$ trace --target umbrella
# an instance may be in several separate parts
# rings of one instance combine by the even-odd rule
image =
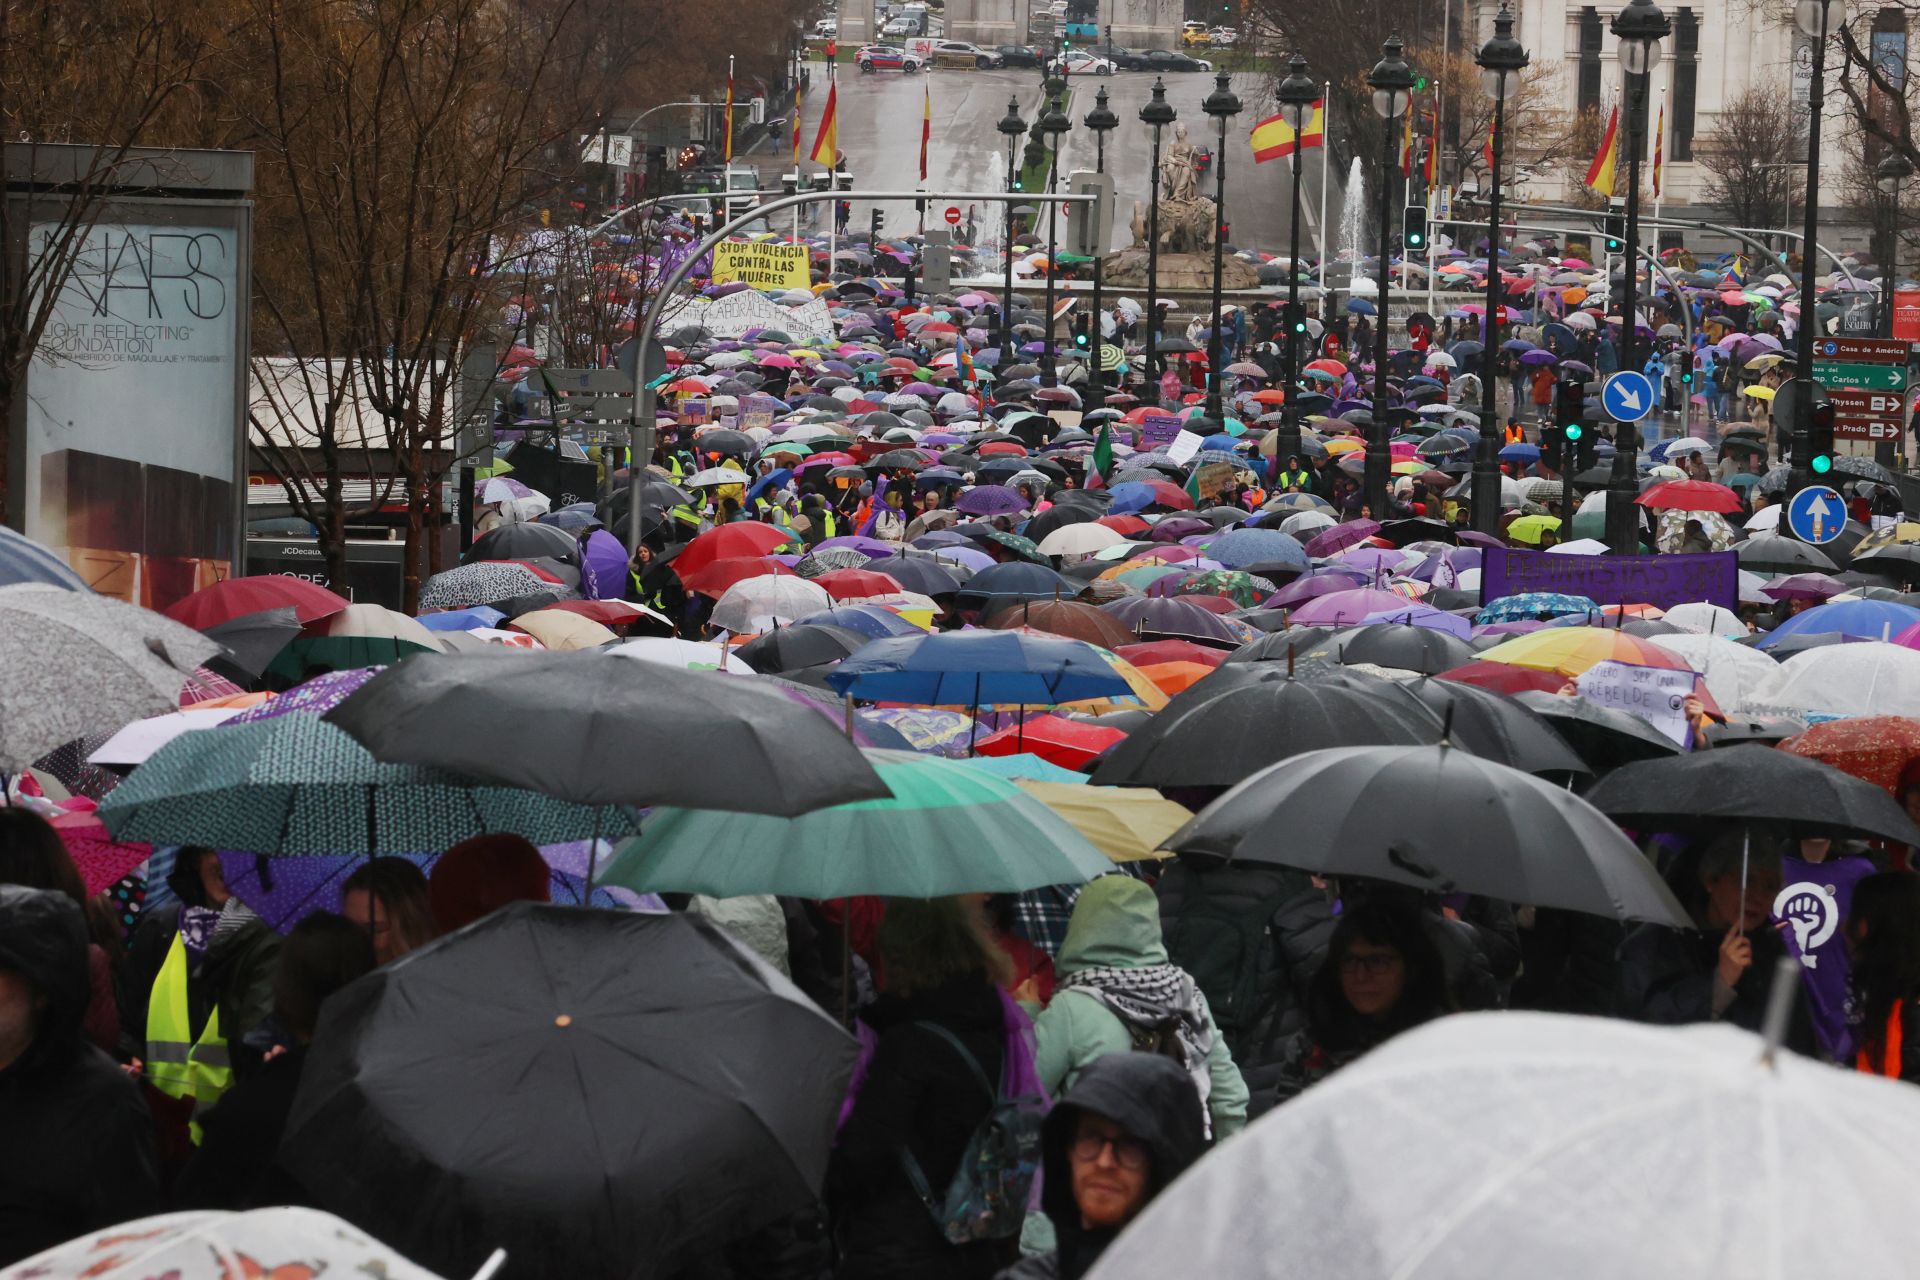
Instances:
[[[814,581],[787,575],[761,575],[737,580],[719,595],[710,618],[711,626],[741,634],[753,634],[778,624],[789,624],[803,617],[833,606],[833,597]]]
[[[82,592],[90,590],[81,575],[50,549],[14,530],[0,525],[0,585],[36,583]]]
[[[1606,775],[1586,796],[1588,802],[1625,825],[1654,830],[1712,832],[1728,821],[1778,823],[1806,836],[1836,831],[1920,846],[1920,830],[1887,791],[1811,757],[1758,744],[1736,746],[1628,764]]]
[[[585,804],[681,804],[789,815],[884,793],[854,747],[821,716],[749,681],[594,654],[485,652],[424,656],[384,672],[327,716],[383,760],[440,768]]]
[[[1244,528],[1230,530],[1210,540],[1206,545],[1207,556],[1231,568],[1243,568],[1249,565],[1267,563],[1286,563],[1302,571],[1308,568],[1308,558],[1300,542],[1293,537],[1276,529]]]
[[[1589,627],[1554,627],[1515,637],[1482,652],[1477,660],[1483,663],[1503,663],[1552,672],[1571,678],[1579,676],[1598,662],[1612,660],[1636,665],[1688,670],[1685,661],[1650,641],[1613,629]]]
[[[1370,588],[1355,588],[1319,596],[1296,609],[1292,615],[1294,623],[1305,625],[1347,625],[1365,622],[1374,615],[1406,610],[1414,606],[1407,597],[1394,592]]]
[[[710,672],[750,675],[754,670],[725,645],[717,642],[687,640],[674,637],[644,637],[627,640],[604,651],[612,656],[664,666],[683,671]]]
[[[1668,480],[1655,485],[1639,495],[1635,502],[1651,509],[1693,510],[1730,513],[1742,510],[1743,504],[1738,494],[1732,489],[1722,485],[1693,480]]]
[[[0,772],[15,771],[82,734],[116,729],[130,721],[178,709],[184,687],[199,667],[221,650],[215,642],[177,622],[120,600],[38,582],[0,587]]]
[[[1725,1275],[1891,1277],[1905,1275],[1920,1244],[1920,1227],[1902,1204],[1895,1175],[1920,1137],[1920,1092],[1769,1049],[1761,1038],[1724,1025],[1667,1029],[1610,1019],[1526,1012],[1446,1016],[1400,1036],[1308,1091],[1203,1160],[1147,1207],[1093,1269],[1094,1280],[1160,1280],[1176,1274],[1247,1280],[1274,1275],[1274,1259],[1312,1259],[1316,1280],[1473,1276],[1477,1280]]]
[[[1441,723],[1426,707],[1395,683],[1345,671],[1314,680],[1293,679],[1276,663],[1230,665],[1179,695],[1150,721],[1107,754],[1091,776],[1096,785],[1134,785],[1160,787],[1230,786],[1278,762],[1326,747],[1426,743],[1439,740]]]
[[[1855,639],[1890,639],[1920,621],[1920,609],[1888,601],[1862,599],[1831,602],[1813,607],[1794,615],[1755,642],[1756,649],[1769,650],[1791,637],[1831,633]]]
[[[472,836],[492,832],[516,832],[537,843],[554,843],[633,830],[636,821],[623,809],[577,805],[523,790],[418,766],[381,763],[338,727],[314,715],[293,714],[183,734],[158,751],[103,802],[98,813],[116,839],[210,846],[265,854],[402,853],[446,848]]]
[[[238,616],[204,629],[202,633],[226,650],[215,659],[250,677],[258,677],[281,651],[301,632],[302,626],[294,606],[286,605]]]
[[[1914,759],[1920,759],[1920,719],[1902,716],[1870,716],[1818,723],[1782,740],[1781,749],[1822,761],[1898,797]]]
[[[345,609],[349,601],[323,587],[291,575],[269,574],[230,578],[209,585],[175,602],[165,610],[166,617],[197,630],[204,630],[244,615],[282,607],[292,607],[303,626]]]
[[[684,915],[634,914],[515,903],[356,982],[328,1002],[287,1123],[280,1160],[318,1200],[453,1275],[467,1275],[497,1245],[541,1272],[611,1280],[633,1274],[638,1258],[663,1275],[813,1203],[824,1176],[837,1112],[855,1056],[854,1042],[794,987],[708,921]]]
[[[1840,717],[1881,715],[1897,709],[1920,708],[1920,652],[1887,643],[1874,641],[1834,645],[1797,655],[1782,665],[1773,679],[1754,690],[1744,710],[1796,714],[1811,712]]]
[[[511,623],[511,629],[532,636],[546,649],[560,651],[596,648],[614,641],[618,638],[608,627],[589,618],[559,609],[544,609],[521,615]]]
[[[876,641],[839,664],[826,678],[834,691],[863,700],[904,702],[927,706],[1046,705],[1131,693],[1131,688],[1091,645],[1075,640],[1019,632],[986,630],[905,636]]]
[[[1082,588],[1048,567],[1023,561],[1007,561],[980,571],[963,584],[958,594],[960,601],[1072,599]]]
[[[1682,747],[1637,715],[1597,705],[1585,698],[1567,697],[1534,688],[1513,693],[1515,700],[1544,717],[1567,743],[1597,771],[1632,761],[1678,754]]]
[[[239,1212],[196,1210],[136,1219],[89,1231],[21,1262],[6,1273],[54,1280],[143,1280],[163,1275],[176,1280],[304,1280],[330,1272],[395,1280],[439,1280],[436,1276],[351,1224],[329,1214],[303,1207],[282,1206]]]
[[[1094,605],[1072,600],[1035,600],[1011,602],[1000,606],[982,621],[986,627],[994,629],[1030,628],[1111,649],[1132,643],[1136,636],[1111,614]]]
[[[892,579],[898,588],[932,597],[953,594],[961,588],[962,578],[948,562],[926,555],[914,554],[897,556],[870,562],[873,570]]]
[[[1834,562],[1818,548],[1796,540],[1772,534],[1763,534],[1748,539],[1735,548],[1740,566],[1754,571],[1793,574],[1808,570],[1825,573],[1834,573],[1838,571]]]
[[[1371,877],[1435,892],[1482,894],[1524,904],[1689,928],[1692,922],[1652,865],[1606,816],[1563,787],[1443,744],[1438,746],[1358,746],[1313,751],[1259,771],[1214,803],[1166,843],[1175,851],[1283,865],[1327,875]],[[1419,798],[1417,803],[1381,803],[1387,797]]]
[[[1693,634],[1651,636],[1651,643],[1676,655],[1700,675],[1714,701],[1722,708],[1737,708],[1746,706],[1757,689],[1771,681],[1779,670],[1779,664],[1765,654],[1721,636]]]
[[[1365,664],[1432,675],[1472,660],[1475,651],[1463,638],[1431,626],[1405,623],[1397,619],[1363,626],[1342,636],[1335,644],[1341,662],[1348,665]],[[1427,610],[1439,617],[1451,619],[1464,629],[1466,623],[1453,615]]]
[[[469,608],[539,593],[570,594],[529,566],[516,562],[479,561],[431,575],[421,589],[419,605],[424,610]]]
[[[1022,716],[1016,724],[979,738],[975,747],[976,755],[990,757],[1031,754],[1066,769],[1079,770],[1127,735],[1123,731],[1051,714],[1029,717]]]
[[[1056,884],[1076,884],[1111,869],[1111,862],[1064,821],[1010,783],[962,763],[905,752],[871,751],[866,756],[891,793],[886,798],[836,807],[789,819],[704,810],[661,808],[652,813],[640,838],[623,844],[605,869],[608,882],[639,891],[704,893],[715,896],[767,893],[821,899],[863,894],[924,898],[971,892],[1018,892]]]
[[[827,624],[845,628],[873,638],[883,638],[892,636],[924,634],[923,630],[893,611],[879,605],[860,604],[856,605],[839,605],[810,614],[796,620],[794,625]]]
[[[1081,778],[1073,782],[1020,778],[1016,783],[1021,790],[1038,800],[1070,824],[1115,863],[1164,858],[1159,845],[1193,817],[1189,809],[1146,788],[1088,787]]]
[[[1236,629],[1236,625],[1189,600],[1175,597],[1130,597],[1099,606],[1102,610],[1132,629],[1139,639],[1184,639],[1234,648],[1251,638],[1250,633]]]
[[[1444,723],[1449,741],[1474,754],[1529,773],[1544,774],[1589,773],[1588,767],[1543,717],[1509,697],[1455,680],[1427,679],[1407,686]]]
[[[556,526],[536,523],[521,523],[497,527],[476,539],[464,558],[467,562],[521,560],[549,558],[571,565],[579,564],[579,546],[574,534]]]
[[[782,627],[766,632],[736,649],[734,654],[757,672],[772,673],[822,665],[846,657],[869,642],[870,637],[844,627],[816,624]]]

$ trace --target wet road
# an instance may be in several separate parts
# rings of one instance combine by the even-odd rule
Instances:
[[[1031,68],[988,71],[937,70],[910,76],[896,71],[863,75],[843,64],[839,80],[839,145],[858,186],[916,187],[924,90],[930,90],[932,117],[927,186],[979,191],[1004,190],[1007,152],[995,126],[1015,96],[1022,117],[1031,121],[1043,98],[1039,74]],[[1245,106],[1228,128],[1227,214],[1233,246],[1284,254],[1287,246],[1291,161],[1277,160],[1255,167],[1247,138],[1254,122],[1274,112],[1270,81],[1262,75],[1238,74],[1232,84]],[[1149,196],[1151,137],[1137,115],[1151,95],[1152,73],[1121,72],[1109,77],[1073,77],[1068,113],[1076,128],[1064,138],[1061,173],[1094,168],[1094,138],[1080,123],[1103,86],[1122,125],[1107,137],[1106,160],[1119,196],[1114,248],[1127,247],[1132,204]],[[1214,86],[1214,77],[1203,72],[1167,76],[1167,96],[1194,142],[1214,146],[1218,136],[1199,105]],[[1310,204],[1303,221],[1302,252],[1314,253],[1321,152],[1313,149],[1303,159],[1303,199]],[[816,63],[804,113],[803,150],[810,148],[825,99],[825,65]],[[915,229],[911,205],[887,209],[887,231],[896,233]],[[751,158],[771,172],[787,160],[763,151]],[[998,213],[983,207],[976,214],[983,228],[998,227]],[[869,208],[855,201],[851,225],[865,227]],[[1332,193],[1329,216],[1338,226],[1338,189]],[[940,226],[940,208],[929,208],[929,225]],[[1203,177],[1204,190],[1211,195],[1212,173]]]

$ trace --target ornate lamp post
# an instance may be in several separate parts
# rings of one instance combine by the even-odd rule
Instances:
[[[1291,59],[1289,73],[1276,88],[1281,114],[1293,134],[1289,267],[1289,281],[1284,358],[1286,399],[1275,449],[1275,466],[1284,466],[1287,458],[1298,454],[1300,447],[1300,424],[1297,401],[1302,374],[1299,345],[1304,322],[1299,303],[1299,255],[1300,251],[1302,135],[1311,118],[1314,104],[1320,96],[1320,87],[1307,73],[1307,62],[1297,51]]]
[[[1224,189],[1227,164],[1227,122],[1242,109],[1241,100],[1231,91],[1229,74],[1222,72],[1216,75],[1216,88],[1203,102],[1202,110],[1217,121],[1217,140],[1214,159],[1215,181],[1215,203],[1213,237],[1213,271],[1209,328],[1209,379],[1205,412],[1216,424],[1224,421],[1221,393],[1226,356],[1221,329],[1223,246],[1226,223],[1224,199]]]
[[[1156,76],[1149,102],[1140,109],[1139,118],[1152,129],[1148,238],[1147,326],[1146,331],[1147,361],[1151,376],[1158,378],[1165,364],[1158,350],[1160,315],[1157,299],[1157,276],[1159,229],[1160,165],[1163,130],[1175,121],[1177,112],[1166,100],[1163,80]]]
[[[1811,39],[1811,70],[1808,100],[1809,116],[1800,291],[1801,317],[1796,333],[1796,389],[1792,430],[1792,474],[1789,486],[1794,493],[1813,483],[1811,468],[1815,444],[1812,437],[1814,340],[1819,330],[1817,310],[1817,243],[1825,46],[1835,23],[1845,21],[1844,0],[1797,0],[1794,13],[1796,26]]]
[[[1048,223],[1045,334],[1042,368],[1042,385],[1050,387],[1058,385],[1054,311],[1056,300],[1058,203],[1048,201]],[[1039,132],[1046,138],[1048,175],[1047,188],[1050,195],[1057,190],[1058,158],[1062,136],[1071,129],[1071,121],[1062,108],[1066,85],[1064,77],[1048,81],[1049,97],[1046,108],[1038,122]]]
[[[1372,417],[1367,436],[1364,476],[1365,500],[1374,519],[1382,518],[1388,509],[1388,480],[1390,469],[1387,414],[1391,261],[1390,238],[1396,133],[1395,122],[1410,109],[1413,80],[1412,69],[1402,55],[1405,46],[1398,35],[1390,36],[1383,46],[1383,57],[1367,75],[1375,111],[1383,120],[1380,185],[1377,296],[1377,320],[1375,336],[1375,382]]]
[[[1652,70],[1660,58],[1659,41],[1671,32],[1670,19],[1650,0],[1634,0],[1612,20],[1611,29],[1617,39],[1626,83],[1628,182],[1626,197],[1626,268],[1622,294],[1622,343],[1619,368],[1632,371],[1642,367],[1636,356],[1639,231],[1639,182],[1646,129],[1647,99]],[[1637,489],[1638,424],[1629,424],[1631,430],[1616,430],[1614,469],[1609,479],[1606,517],[1609,546],[1617,554],[1637,554],[1639,509],[1633,502]]]
[[[1006,207],[1004,218],[1005,234],[1004,240],[1005,278],[1000,310],[1000,340],[1002,361],[1010,361],[1012,339],[1011,308],[1013,280],[1014,204],[1010,201]],[[1018,189],[1017,163],[1020,138],[1028,127],[1018,113],[1017,98],[1010,97],[1007,114],[996,124],[997,131],[1006,139],[1007,153],[1006,189],[1010,192]]]
[[[1102,357],[1105,347],[1103,331],[1104,319],[1104,253],[1106,244],[1096,245],[1093,268],[1093,291],[1090,330],[1091,361],[1089,366],[1088,391],[1084,402],[1091,408],[1104,404],[1105,378]],[[1095,108],[1084,117],[1083,124],[1094,133],[1096,144],[1096,172],[1104,173],[1104,137],[1119,126],[1118,116],[1110,109],[1107,89],[1103,87],[1097,92]]]
[[[1494,104],[1489,197],[1485,348],[1482,354],[1481,421],[1480,437],[1473,467],[1472,502],[1474,529],[1489,535],[1497,531],[1501,507],[1498,456],[1502,434],[1497,424],[1494,365],[1501,344],[1500,316],[1504,291],[1499,271],[1501,231],[1501,171],[1505,132],[1504,109],[1506,98],[1517,88],[1520,73],[1529,63],[1529,54],[1512,35],[1514,17],[1504,3],[1495,20],[1495,33],[1475,59],[1482,71],[1482,87]]]

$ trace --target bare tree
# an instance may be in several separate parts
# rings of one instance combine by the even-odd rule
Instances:
[[[1695,139],[1695,159],[1707,176],[1701,186],[1701,200],[1722,212],[1736,226],[1766,226],[1779,221],[1803,180],[1799,170],[1780,162],[1794,130],[1793,111],[1787,96],[1776,87],[1752,87],[1722,107],[1712,129]]]

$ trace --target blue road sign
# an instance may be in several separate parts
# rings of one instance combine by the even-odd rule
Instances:
[[[1812,486],[1801,490],[1790,500],[1785,513],[1789,528],[1796,538],[1804,542],[1817,545],[1833,541],[1842,533],[1847,517],[1846,507],[1836,489],[1825,486]]]
[[[1655,407],[1655,391],[1652,381],[1642,372],[1626,370],[1611,374],[1603,385],[1601,394],[1602,404],[1608,416],[1617,422],[1636,422],[1648,416]]]

